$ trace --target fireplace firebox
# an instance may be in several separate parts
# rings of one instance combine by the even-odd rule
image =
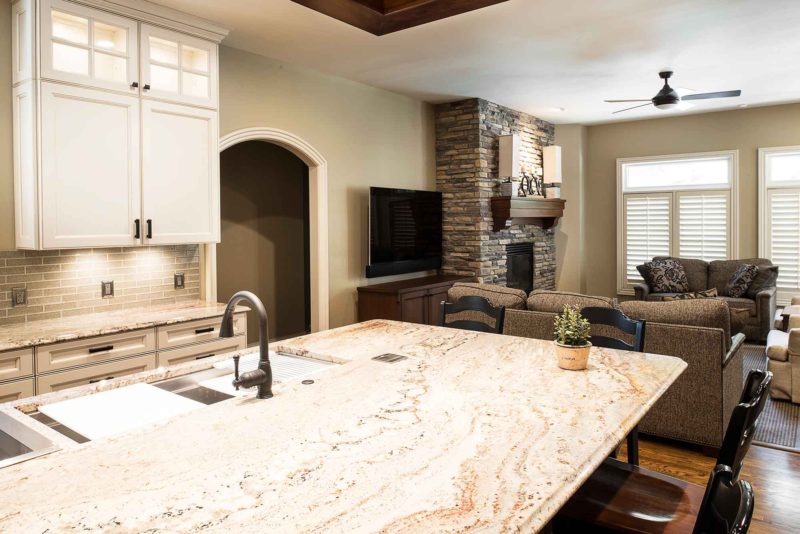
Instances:
[[[506,286],[512,288],[521,289],[529,293],[533,288],[534,260],[534,247],[533,243],[519,243],[506,245],[507,262],[506,263]]]

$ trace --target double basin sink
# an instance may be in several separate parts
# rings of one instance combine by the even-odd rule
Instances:
[[[41,406],[30,417],[77,443],[125,434],[151,424],[238,396],[253,395],[253,390],[236,390],[231,383],[233,379],[233,361],[218,361],[211,368],[148,384],[139,383]],[[24,419],[0,412],[0,468],[57,451],[61,447],[26,423]],[[273,373],[273,382],[278,384],[297,381],[312,382],[306,378],[337,364],[285,354],[270,352],[270,360]],[[240,371],[244,372],[257,368],[258,353],[241,356]]]

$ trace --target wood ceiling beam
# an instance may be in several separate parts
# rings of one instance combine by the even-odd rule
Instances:
[[[379,36],[421,25],[504,2],[509,0],[292,0],[294,2],[366,31]]]

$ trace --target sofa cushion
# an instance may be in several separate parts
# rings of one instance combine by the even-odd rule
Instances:
[[[655,260],[636,267],[649,287],[651,292],[658,293],[672,292],[683,293],[688,291],[688,283],[683,265],[678,261],[671,259],[665,259],[661,260]]]
[[[672,295],[664,295],[662,301],[686,300],[704,298],[713,298],[718,296],[715,288],[711,288],[703,291],[683,293]]]
[[[526,305],[526,294],[523,290],[511,288],[494,284],[456,282],[448,291],[448,302],[454,302],[465,296],[477,296],[485,298],[494,306],[502,306],[513,309],[525,309]]]
[[[733,274],[740,265],[745,264],[750,264],[758,266],[765,265],[772,265],[769,260],[761,258],[751,258],[753,259],[735,260],[716,260],[709,263],[708,274],[708,288],[715,287],[720,296],[728,296],[727,289],[728,282]]]
[[[788,353],[789,333],[779,330],[771,330],[767,336],[766,345],[767,346],[766,351],[767,356],[770,360],[781,361],[788,361]]]
[[[722,297],[718,297],[718,300],[724,301],[730,308],[743,309],[748,311],[751,316],[756,316],[757,314],[756,302],[753,300],[745,298],[739,298],[724,296]]]
[[[741,264],[734,272],[731,276],[726,287],[726,292],[729,297],[744,297],[747,293],[748,289],[759,273],[759,269],[758,266],[750,264]]]
[[[750,311],[745,309],[729,307],[730,315],[731,332],[732,336],[745,331],[745,328],[748,323],[751,316]]]
[[[684,258],[665,256],[657,256],[652,260],[671,259],[677,261],[683,265],[688,285],[688,292],[699,292],[708,289],[708,262],[700,259]]]
[[[747,291],[746,297],[748,298],[755,299],[758,293],[762,290],[776,286],[779,270],[778,266],[772,265],[758,265],[759,272],[757,277],[753,281]]]
[[[730,320],[730,315],[728,307],[723,301],[716,299],[693,299],[667,302],[629,301],[620,303],[619,308],[629,317],[633,319],[665,324],[697,326],[722,329],[726,344],[726,350],[730,348],[731,339]]]
[[[592,296],[575,293],[543,290],[534,290],[527,299],[527,310],[554,313],[561,313],[566,305],[575,306],[579,309],[586,307],[603,307],[612,308],[616,307],[616,299],[599,296]]]

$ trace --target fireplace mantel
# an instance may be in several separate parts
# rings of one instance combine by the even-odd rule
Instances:
[[[552,228],[563,215],[565,199],[525,198],[507,197],[495,197],[491,199],[491,204],[493,220],[493,231],[499,231],[513,225],[533,224],[546,229]]]

